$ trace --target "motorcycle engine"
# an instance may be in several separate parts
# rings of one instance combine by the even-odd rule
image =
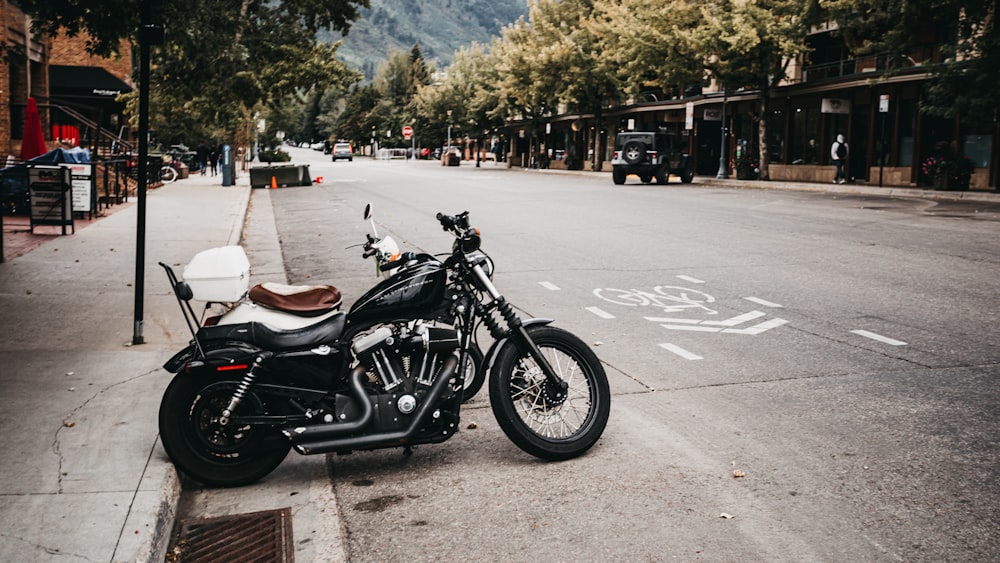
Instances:
[[[460,347],[460,334],[457,329],[433,326],[420,320],[390,325],[384,325],[367,334],[356,339],[352,346],[356,358],[368,368],[369,381],[376,389],[376,394],[372,399],[383,429],[406,424],[408,415],[413,413],[441,370],[442,362]]]

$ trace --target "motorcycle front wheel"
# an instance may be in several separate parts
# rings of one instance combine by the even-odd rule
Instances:
[[[589,450],[599,439],[606,425],[610,411],[610,390],[605,372],[598,358],[586,344],[572,333],[552,326],[528,327],[529,335],[559,377],[568,384],[564,398],[551,388],[543,372],[528,352],[511,343],[501,350],[491,372],[489,390],[492,409],[501,429],[522,450],[542,459],[556,461],[574,458]]]
[[[169,457],[179,471],[206,485],[222,487],[241,486],[255,482],[271,472],[282,462],[290,449],[290,443],[274,428],[241,424],[231,421],[224,426],[220,421],[221,413],[228,405],[238,382],[233,379],[204,380],[197,377],[180,375],[175,377],[164,393],[159,412],[159,426],[161,441]],[[245,395],[234,416],[262,415],[267,412],[264,402],[251,391]]]

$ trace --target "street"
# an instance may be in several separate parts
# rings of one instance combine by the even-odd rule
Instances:
[[[367,225],[361,218],[365,203],[372,202],[379,232],[393,235],[404,249],[442,254],[452,245],[433,215],[468,211],[497,267],[494,282],[524,318],[544,317],[584,338],[605,364],[613,395],[611,418],[601,441],[585,457],[549,464],[530,457],[508,441],[494,422],[485,389],[463,411],[460,433],[444,444],[418,447],[411,458],[396,449],[332,457],[324,472],[321,459],[309,459],[315,479],[331,479],[343,522],[349,561],[536,560],[575,561],[849,561],[972,561],[996,559],[1000,551],[1000,393],[1000,307],[998,301],[1000,205],[803,192],[689,185],[613,185],[610,175],[511,170],[491,162],[454,168],[423,161],[337,161],[315,151],[291,149],[294,163],[306,163],[322,184],[269,191],[289,282],[337,284],[348,305],[376,281],[373,265],[359,256]],[[294,453],[267,481],[289,479]],[[238,492],[253,497],[255,485]]]

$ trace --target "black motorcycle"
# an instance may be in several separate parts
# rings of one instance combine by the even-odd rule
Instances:
[[[450,254],[440,256],[388,251],[390,239],[368,234],[363,256],[375,257],[386,277],[354,303],[347,314],[329,305],[312,309],[298,305],[279,312],[264,306],[232,307],[225,314],[199,321],[190,302],[198,296],[186,269],[183,282],[162,262],[193,336],[192,342],[163,366],[175,376],[163,395],[159,415],[160,436],[167,454],[180,471],[209,486],[239,486],[259,480],[279,465],[292,447],[301,455],[401,447],[409,455],[414,445],[443,442],[459,430],[459,411],[468,393],[465,378],[489,375],[489,396],[493,412],[503,432],[524,451],[545,460],[565,460],[581,455],[598,442],[610,413],[610,393],[605,371],[593,351],[579,338],[544,319],[521,320],[492,282],[493,262],[480,248],[480,232],[469,225],[468,211],[455,216],[436,215],[443,229],[456,237]],[[484,332],[494,341],[485,355],[476,340]],[[299,319],[287,324],[267,321],[282,315]],[[226,263],[214,256],[212,264]]]

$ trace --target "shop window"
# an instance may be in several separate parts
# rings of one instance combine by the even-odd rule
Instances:
[[[785,139],[785,115],[783,111],[779,110],[774,110],[769,117],[768,122],[768,131],[767,148],[770,162],[779,163],[783,163],[783,154]]]
[[[912,100],[902,100],[899,104],[898,153],[897,165],[904,167],[912,166],[913,162],[915,120],[916,116],[915,107],[915,102]]]
[[[819,140],[820,128],[820,112],[815,109],[797,108],[793,114],[792,137],[790,147],[792,164],[818,164],[821,144]]]
[[[988,134],[979,134],[975,135],[965,135],[962,139],[962,153],[969,158],[977,168],[988,168],[992,149],[992,135]]]

